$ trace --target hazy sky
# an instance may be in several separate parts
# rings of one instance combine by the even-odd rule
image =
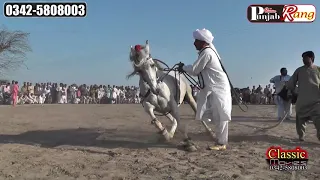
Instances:
[[[181,61],[187,64],[193,63],[198,57],[193,45],[192,33],[195,29],[205,28],[210,30],[215,37],[214,42],[233,84],[238,87],[242,87],[269,83],[269,79],[278,74],[281,67],[287,67],[290,75],[297,67],[302,66],[301,53],[308,50],[313,50],[316,55],[316,65],[320,54],[319,46],[320,38],[320,26],[319,19],[310,24],[250,24],[246,17],[246,9],[251,3],[258,4],[270,3],[279,4],[301,2],[297,0],[272,0],[264,1],[258,0],[252,1],[244,0],[240,1],[230,0],[219,1],[211,0],[194,1],[144,0],[135,1],[129,0],[87,0],[88,10],[86,18],[5,18],[1,13],[0,24],[12,30],[22,30],[31,33],[30,40],[33,52],[28,55],[27,65],[29,70],[23,67],[14,73],[9,74],[6,78],[22,81],[42,82],[51,81],[70,83],[104,84],[127,85],[137,85],[137,77],[127,81],[125,77],[132,67],[128,59],[130,45],[141,44],[149,40],[153,57],[160,59],[171,65]],[[316,0],[302,1],[320,7],[320,2]]]

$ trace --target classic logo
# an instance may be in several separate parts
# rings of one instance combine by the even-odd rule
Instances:
[[[295,149],[282,149],[281,147],[277,147],[271,146],[273,147],[268,148],[266,152],[266,159],[270,170],[287,171],[306,170],[307,168],[308,156],[308,152],[300,147],[296,147]]]
[[[295,23],[299,22],[310,23],[316,20],[316,9],[314,5],[307,4],[285,5],[271,5],[265,4],[263,5],[250,5],[247,9],[247,17],[250,22],[255,23]]]

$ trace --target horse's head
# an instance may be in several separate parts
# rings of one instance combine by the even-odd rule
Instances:
[[[130,53],[130,61],[133,63],[134,71],[133,73],[138,73],[143,80],[148,84],[150,88],[153,93],[156,93],[157,79],[158,64],[151,58],[149,45],[148,40],[147,40],[145,45],[141,45],[131,46]]]

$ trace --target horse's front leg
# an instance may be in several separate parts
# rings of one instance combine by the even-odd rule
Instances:
[[[169,132],[171,138],[173,138],[177,128],[178,124],[176,119],[169,113],[165,115],[167,116],[166,117],[172,122],[172,126]]]
[[[151,124],[152,124],[159,130],[159,134],[162,134],[166,141],[169,141],[171,139],[170,135],[167,130],[161,123],[157,118],[154,113],[154,109],[155,107],[149,103],[144,103],[144,107],[145,111],[149,114],[152,120],[151,119]]]
[[[190,137],[188,135],[188,121],[183,128],[180,124],[181,124],[179,110],[176,102],[171,102],[171,113],[174,119],[175,118],[177,121],[179,131],[183,133],[184,137],[184,145],[183,145],[186,150],[192,152],[197,150],[196,146],[192,141]]]

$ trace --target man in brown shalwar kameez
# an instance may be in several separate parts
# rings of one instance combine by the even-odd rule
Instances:
[[[304,65],[296,69],[294,73],[290,79],[287,84],[287,88],[290,90],[295,90],[297,83],[299,88],[298,92],[298,96],[296,104],[296,129],[299,136],[299,141],[304,141],[305,135],[306,123],[308,120],[312,120],[316,128],[317,132],[317,137],[320,141],[320,91],[319,87],[320,83],[320,71],[318,66],[314,65],[314,61],[315,57],[314,53],[311,51],[307,51],[302,54],[303,61]]]

